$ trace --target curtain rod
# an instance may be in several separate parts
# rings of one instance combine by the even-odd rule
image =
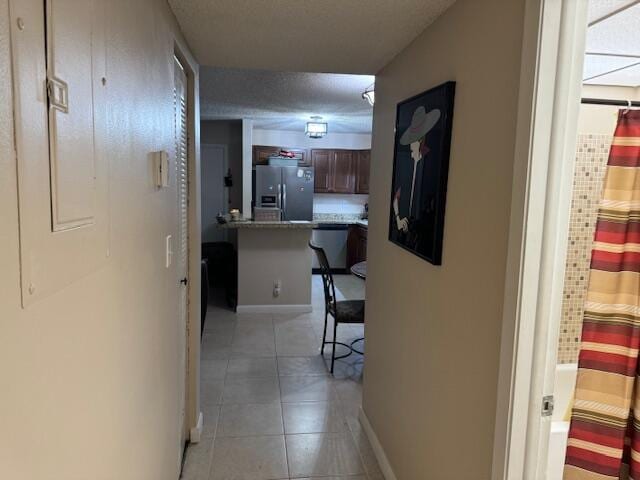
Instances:
[[[640,101],[631,101],[631,102],[624,100],[605,99],[591,98],[582,98],[581,101],[582,104],[603,105],[615,106],[628,107],[628,106],[635,107],[640,107]]]

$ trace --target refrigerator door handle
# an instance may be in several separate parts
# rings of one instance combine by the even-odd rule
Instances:
[[[282,197],[282,206],[283,216],[283,220],[287,220],[286,215],[287,191],[286,193],[286,184],[285,182],[282,186],[283,190]]]
[[[282,208],[281,201],[282,196],[281,191],[282,184],[278,184],[277,187],[277,195],[276,204],[277,208],[281,209]]]

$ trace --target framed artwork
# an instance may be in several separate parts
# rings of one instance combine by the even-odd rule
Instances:
[[[455,89],[455,82],[447,82],[397,104],[394,156],[389,227],[389,240],[394,243],[435,265],[441,265],[442,259],[444,220]]]

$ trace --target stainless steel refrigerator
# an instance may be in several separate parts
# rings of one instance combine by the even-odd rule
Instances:
[[[281,219],[286,221],[299,220],[306,220],[311,221],[313,217],[314,171],[312,167],[257,165],[256,170],[256,191],[255,206],[261,208],[277,208],[281,210]]]

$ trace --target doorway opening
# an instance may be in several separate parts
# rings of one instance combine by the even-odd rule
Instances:
[[[335,305],[364,305],[366,267],[357,277],[348,267],[366,259],[367,211],[372,118],[372,105],[363,94],[372,95],[373,76],[261,71],[204,67],[200,68],[201,123],[202,255],[208,271],[209,298],[201,345],[200,375],[204,433],[199,447],[187,449],[186,474],[203,466],[204,478],[226,478],[241,471],[247,478],[309,476],[286,455],[310,432],[320,437],[338,435],[348,457],[332,472],[337,475],[380,475],[375,460],[363,461],[361,449],[368,448],[348,427],[347,419],[359,430],[358,415],[361,399],[363,362],[362,347],[364,308],[354,308],[350,323],[326,318],[327,302],[322,276],[313,275],[311,239],[322,241],[335,274]],[[255,471],[263,466],[262,448],[245,449],[245,445],[269,444],[271,473]],[[301,413],[320,420],[295,426],[288,419]],[[344,408],[332,405],[339,389],[345,391]],[[314,464],[315,452],[300,452],[301,459]],[[309,401],[317,403],[315,411],[306,413],[307,406],[296,404]],[[350,229],[359,234],[357,238],[349,238]]]
[[[209,67],[200,68],[202,213],[202,252],[206,261],[210,286],[210,303],[243,313],[268,309],[272,313],[295,310],[309,312],[312,308],[312,273],[319,273],[319,267],[307,245],[310,239],[322,246],[329,256],[332,272],[350,275],[352,266],[366,261],[366,245],[371,137],[375,77],[368,75],[290,72]],[[297,228],[278,232],[263,228],[256,237],[256,244],[244,250],[254,249],[261,268],[240,251],[250,244],[251,231],[240,227],[251,222],[295,222]],[[274,234],[284,237],[276,241]]]
[[[637,166],[637,135],[633,127],[634,107],[640,106],[640,63],[632,45],[640,41],[636,26],[640,20],[640,1],[603,2],[594,0],[582,3],[541,2],[544,20],[539,39],[538,76],[534,118],[546,120],[537,124],[534,119],[529,175],[527,216],[519,266],[516,343],[510,391],[505,469],[495,468],[497,478],[566,479],[627,478],[624,438],[632,402],[630,392],[619,392],[627,374],[615,366],[617,362],[637,362],[637,354],[625,347],[634,313],[623,304],[637,292],[624,291],[629,285],[625,279],[638,271],[627,260],[636,251],[628,233],[634,229],[634,197],[633,168]],[[504,414],[504,406],[498,405],[498,416]],[[501,452],[493,457],[500,462]],[[511,370],[503,364],[503,372]]]

